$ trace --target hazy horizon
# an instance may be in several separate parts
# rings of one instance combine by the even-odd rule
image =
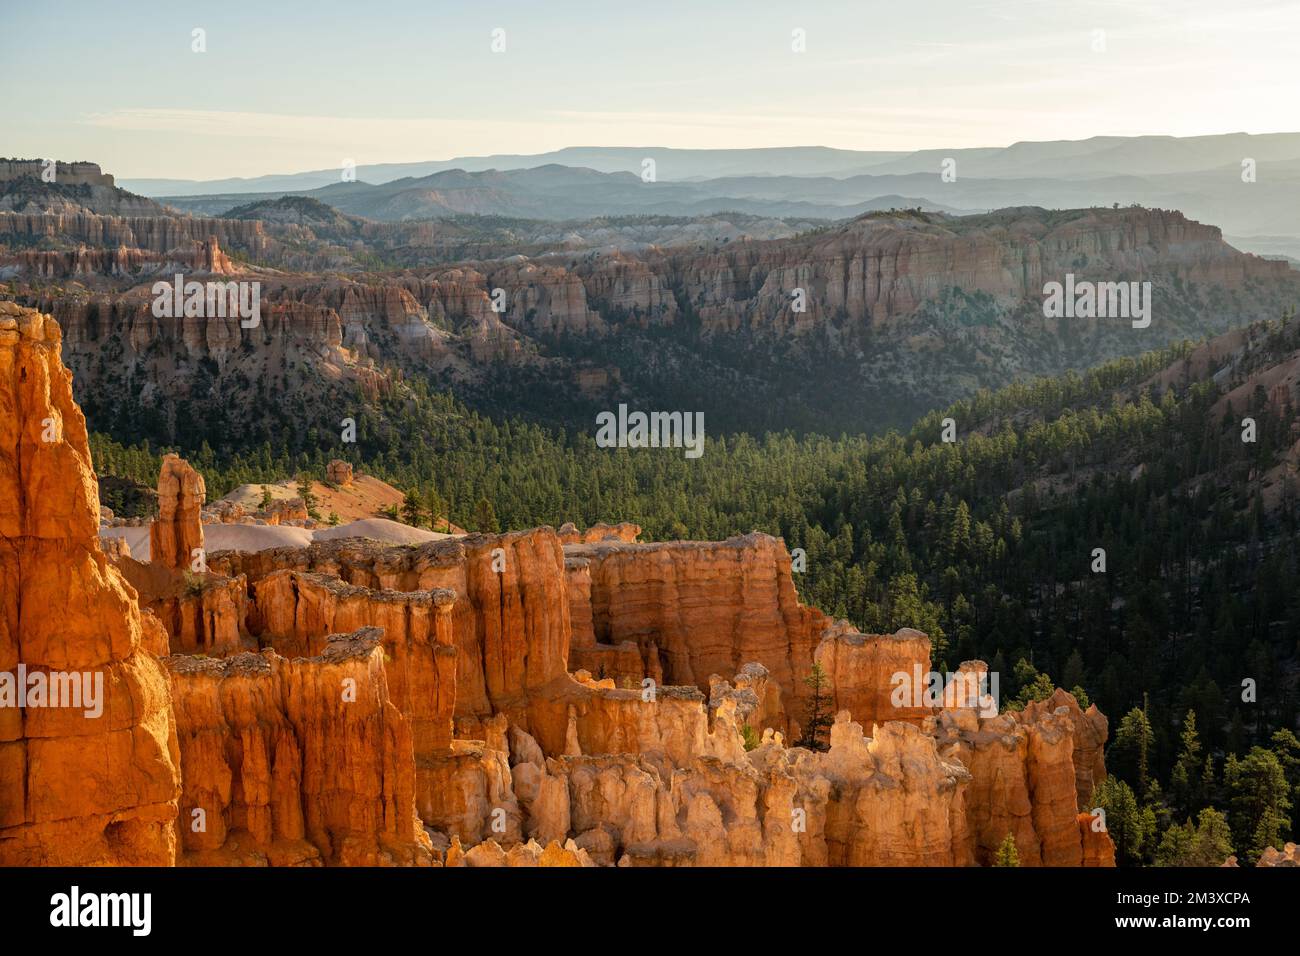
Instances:
[[[1285,131],[1280,106],[1300,94],[1290,43],[1300,24],[1300,4],[1251,0],[1224,11],[1209,3],[996,0],[972,5],[946,0],[905,8],[837,2],[791,11],[772,3],[710,6],[667,1],[649,10],[592,10],[577,4],[484,3],[470,11],[412,2],[365,19],[354,5],[289,3],[270,9],[239,2],[191,11],[145,2],[125,12],[78,2],[56,9],[14,7],[1,42],[11,94],[4,152],[17,156],[96,161],[119,178],[209,179],[283,174],[340,166],[429,161],[498,154],[537,154],[568,147],[623,145],[705,150],[819,145],[860,150],[996,147],[1022,141],[1082,140],[1097,136],[1260,134]],[[195,29],[203,29],[205,52],[193,52]],[[59,45],[30,42],[57,30]]]
[[[850,150],[854,148],[833,146],[823,143],[808,143],[739,147],[680,146],[660,143],[570,143],[550,149],[533,152],[452,153],[444,155],[402,159],[384,159],[362,163],[357,166],[396,166],[423,163],[440,163],[505,156],[542,159],[558,152],[590,150],[671,150],[705,152],[731,150],[751,150],[811,149]],[[1187,139],[1240,135],[1261,137],[1279,135],[1300,135],[1300,122],[1295,127],[1259,132],[1249,132],[1237,129],[1175,137],[1171,134],[1152,133],[1123,136],[1103,133],[1052,140],[1017,139],[1004,143],[982,143],[951,148],[956,150],[975,149],[1004,149],[1018,144],[1060,142],[1081,142],[1101,138],[1135,139],[1164,137]],[[254,180],[266,177],[287,176],[333,169],[339,164],[309,168],[273,169],[241,175],[205,176],[199,179],[176,176],[127,176],[100,163],[102,170],[120,180],[135,180],[220,181],[228,179]],[[935,146],[884,148],[872,147],[856,150],[863,153],[892,151],[903,154],[940,148]],[[57,156],[60,162],[84,161],[99,162],[87,156],[69,157]],[[9,158],[22,159],[48,158],[25,155]],[[547,159],[542,162],[557,162]]]

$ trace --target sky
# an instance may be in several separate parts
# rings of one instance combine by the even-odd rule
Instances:
[[[4,102],[0,155],[94,161],[118,177],[225,178],[388,162],[410,162],[499,153],[538,153],[567,146],[660,146],[700,148],[818,145],[855,149],[960,148],[1101,135],[1263,133],[1298,129],[1300,0],[865,0],[817,2],[618,0],[607,2],[333,2],[79,2],[37,3],[0,0],[0,102]],[[205,52],[195,52],[194,30],[204,30]]]

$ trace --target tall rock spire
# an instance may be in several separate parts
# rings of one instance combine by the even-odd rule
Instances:
[[[191,567],[195,549],[203,549],[204,537],[201,519],[201,511],[206,495],[205,483],[201,475],[183,459],[175,454],[166,454],[163,459],[158,480],[159,515],[150,526],[150,562],[156,564],[161,564],[173,570],[185,570]]]
[[[71,375],[61,361],[61,330],[50,316],[0,301],[0,865],[168,865],[174,861],[179,770],[178,749],[167,677],[151,652],[166,649],[166,636],[156,619],[141,616],[134,593],[100,550],[98,539],[98,488],[89,453],[85,419],[72,397]]]

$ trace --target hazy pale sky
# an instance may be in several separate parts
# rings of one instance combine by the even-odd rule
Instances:
[[[816,145],[866,149],[1002,146],[1020,140],[1079,139],[1094,135],[1257,133],[1295,130],[1299,85],[1300,2],[1276,0],[886,0],[815,2],[616,0],[612,2],[280,2],[91,2],[15,3],[5,0],[0,32],[4,113],[0,155],[94,160],[119,177],[219,178],[335,167],[348,158],[359,164],[429,160],[495,153],[536,153],[566,146],[734,147]],[[194,29],[206,31],[206,53],[192,52]],[[491,51],[495,29],[504,30],[505,52]],[[804,30],[806,51],[792,51],[794,30]]]

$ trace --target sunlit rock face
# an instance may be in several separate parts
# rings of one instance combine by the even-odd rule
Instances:
[[[206,496],[204,480],[185,460],[174,454],[164,455],[158,482],[159,516],[150,524],[150,561],[173,570],[190,569],[198,551],[202,552],[204,540],[201,518],[201,512]]]
[[[260,655],[245,653],[219,660],[189,656],[167,657],[180,737],[184,788],[181,804],[182,863],[200,865],[414,865],[432,862],[432,847],[415,811],[415,771],[410,724],[389,698],[378,628],[326,637],[320,656],[288,660],[269,649]]]
[[[0,865],[171,865],[176,855],[175,823],[180,780],[177,742],[167,677],[150,651],[165,653],[167,636],[155,618],[140,611],[133,591],[100,550],[98,489],[90,459],[84,418],[72,397],[70,374],[61,363],[61,330],[50,317],[0,301],[0,672],[15,675],[19,670],[71,676],[99,698],[95,707],[53,706],[53,697],[36,706],[0,708]]]

